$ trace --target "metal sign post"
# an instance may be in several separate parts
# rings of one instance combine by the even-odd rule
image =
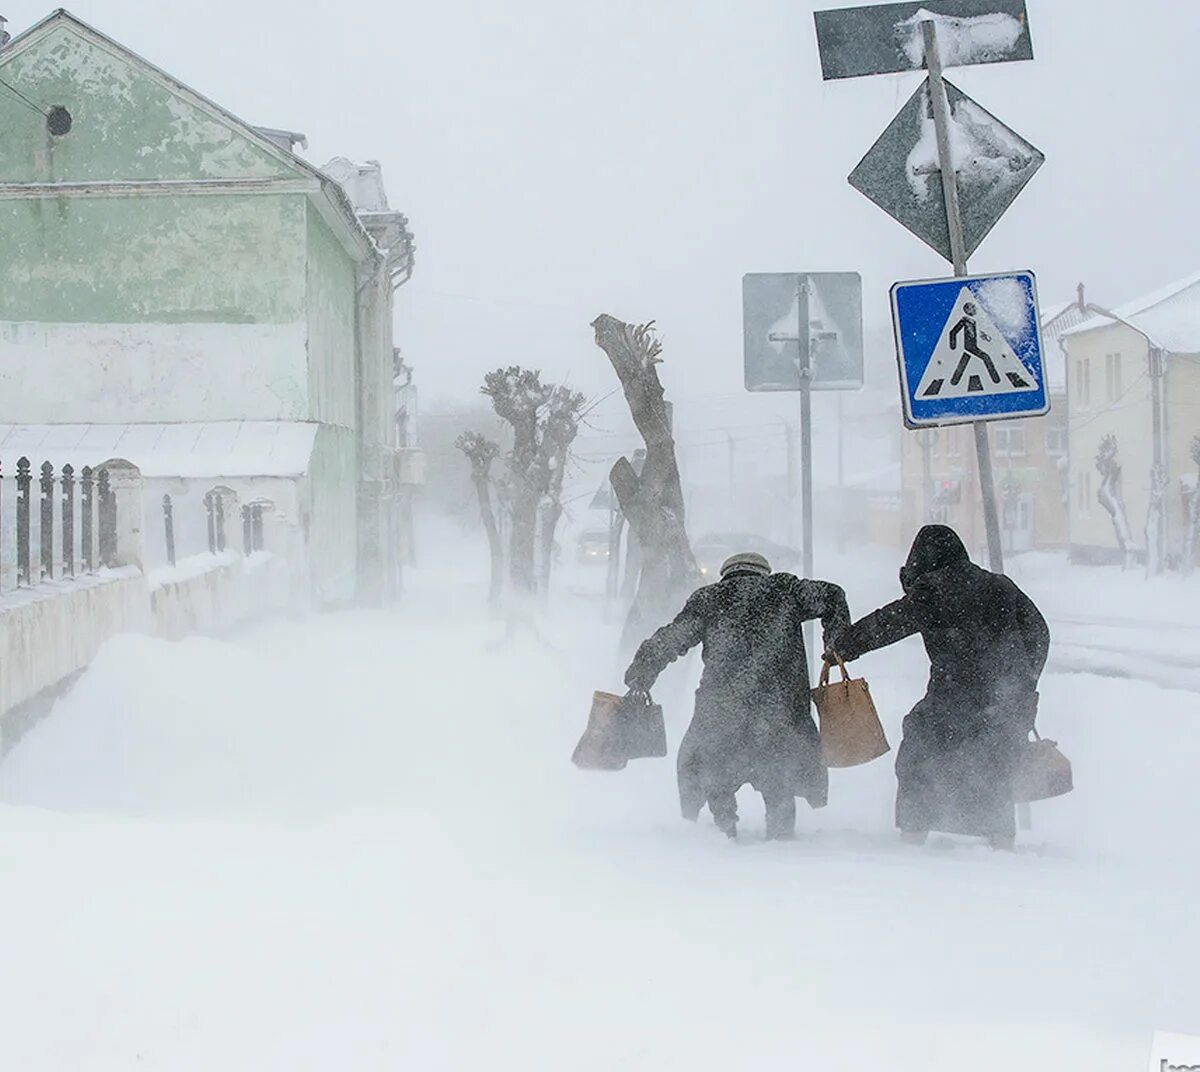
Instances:
[[[950,142],[950,114],[938,47],[935,22],[926,19],[921,24],[941,176],[955,277],[963,277],[968,274],[967,259],[958,194],[956,170],[953,161]],[[973,426],[990,569],[998,573],[1005,572],[987,423],[975,420]]]
[[[943,78],[943,67],[1032,60],[1025,0],[912,0],[903,2],[815,13],[823,78],[827,80],[926,68],[928,77],[852,173],[849,182],[951,262],[957,279],[967,276],[967,259],[1044,160],[1043,155]],[[1014,415],[977,412],[974,427],[982,503],[991,569],[1003,572],[1003,551],[985,418]],[[989,364],[991,382],[1007,394],[1027,387],[1018,359],[1011,355],[1007,386],[1002,385],[995,368]],[[942,204],[938,205],[926,182],[935,169],[940,173]],[[925,158],[929,115],[933,120],[936,163]],[[997,393],[971,378],[965,389],[984,395]],[[965,159],[962,177],[953,162],[955,145]],[[927,386],[933,396],[943,392],[942,380]],[[965,321],[975,333],[978,326],[968,310]],[[955,373],[951,386],[960,388],[962,371]],[[971,352],[974,356],[978,339],[972,334]],[[982,350],[977,356],[991,360]]]
[[[814,508],[812,450],[812,391],[861,389],[863,377],[862,286],[858,272],[827,273],[750,273],[743,278],[744,320],[744,370],[746,390],[758,392],[797,391],[800,395],[802,554],[802,572],[806,578],[814,576]],[[811,623],[805,626],[806,650],[813,652],[813,629]]]

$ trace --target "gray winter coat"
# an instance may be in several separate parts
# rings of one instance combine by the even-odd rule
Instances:
[[[802,624],[819,616],[826,637],[835,638],[850,622],[843,589],[831,583],[800,579],[788,573],[770,574],[735,573],[694,593],[676,618],[642,643],[625,677],[628,685],[647,689],[666,665],[700,643],[705,667],[697,694],[694,717],[681,745],[678,761],[679,791],[684,818],[694,819],[705,802],[749,783],[768,798],[803,796],[816,808],[827,801],[827,772],[822,758],[818,731],[811,712],[810,687]]]

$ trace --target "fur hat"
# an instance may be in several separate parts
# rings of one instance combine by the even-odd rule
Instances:
[[[722,579],[735,573],[747,573],[764,576],[770,574],[771,568],[767,559],[761,555],[753,552],[743,552],[731,556],[725,560],[721,567],[720,572]]]

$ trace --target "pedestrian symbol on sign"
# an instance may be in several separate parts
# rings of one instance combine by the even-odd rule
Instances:
[[[1015,272],[998,275],[897,283],[892,289],[893,312],[905,405],[905,419],[909,427],[1044,414],[1050,408],[1044,380],[1035,286],[1032,272]]]
[[[968,286],[962,287],[918,385],[917,396],[922,399],[949,398],[1030,390],[1036,387],[1032,374],[1016,356],[986,311],[980,306]]]

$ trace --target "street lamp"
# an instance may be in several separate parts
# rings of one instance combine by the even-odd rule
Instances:
[[[1165,373],[1168,351],[1147,332],[1127,319],[1101,306],[1088,302],[1085,309],[1127,327],[1145,340],[1148,348],[1148,374],[1151,386],[1153,463],[1151,472],[1150,505],[1148,521],[1153,520],[1155,524],[1153,556],[1151,561],[1151,547],[1147,544],[1147,573],[1160,573],[1166,556],[1165,494],[1169,477],[1166,456],[1164,399],[1162,383]]]

